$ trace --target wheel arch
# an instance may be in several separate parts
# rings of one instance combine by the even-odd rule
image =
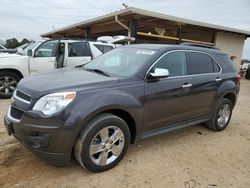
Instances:
[[[19,70],[11,68],[3,68],[5,69],[0,69],[0,73],[1,72],[7,71],[12,72],[16,74],[22,79],[24,76],[23,75]]]
[[[237,97],[235,93],[233,92],[229,92],[225,93],[222,97],[222,98],[226,98],[230,100],[232,102],[233,108],[235,106]]]
[[[130,132],[131,140],[130,138],[130,142],[132,145],[135,141],[136,135],[136,123],[132,115],[128,112],[122,109],[109,109],[111,110],[107,110],[100,113],[110,113],[119,117],[125,121],[129,128]]]
[[[136,121],[132,114],[129,111],[122,108],[112,107],[114,108],[107,108],[103,109],[91,114],[86,118],[87,120],[83,123],[84,125],[82,125],[80,131],[79,129],[78,134],[87,126],[83,126],[86,125],[92,120],[92,119],[101,114],[108,113],[115,115],[119,117],[125,121],[129,128],[130,132],[131,139],[130,142],[132,145],[135,141],[137,132]]]

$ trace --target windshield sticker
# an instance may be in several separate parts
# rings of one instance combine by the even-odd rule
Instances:
[[[137,50],[136,53],[137,54],[149,55],[153,55],[155,52],[156,51],[150,50]]]

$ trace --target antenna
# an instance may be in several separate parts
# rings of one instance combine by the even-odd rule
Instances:
[[[128,8],[128,5],[124,3],[122,3],[122,7],[123,6],[126,8]]]
[[[53,24],[52,27],[55,32],[55,28]]]

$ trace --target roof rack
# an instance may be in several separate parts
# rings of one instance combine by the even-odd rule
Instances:
[[[85,39],[81,38],[62,38],[58,37],[60,38],[55,37],[53,38],[47,39],[50,40],[78,40],[85,41]]]
[[[77,38],[52,38],[49,40],[77,40],[82,41],[95,42],[99,42],[106,43],[108,42],[104,41],[92,39]]]
[[[220,50],[220,49],[214,46],[210,45],[203,44],[193,43],[183,42],[185,43],[182,43],[179,45],[188,46],[201,47],[210,49],[219,50]]]

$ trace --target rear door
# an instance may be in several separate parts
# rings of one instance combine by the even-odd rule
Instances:
[[[88,42],[71,42],[73,43],[68,43],[68,56],[66,64],[67,67],[74,67],[85,64],[91,60],[91,53],[90,48]]]
[[[192,105],[191,116],[192,118],[201,117],[209,114],[214,104],[215,97],[217,89],[219,86],[222,80],[220,71],[222,71],[220,67],[214,59],[208,54],[204,52],[194,51],[188,51],[190,70],[189,72],[191,80],[192,87],[191,92],[193,99]]]
[[[189,119],[189,115],[192,108],[192,100],[190,84],[191,80],[187,74],[188,70],[186,52],[184,51],[173,51],[168,53],[159,59],[154,66],[150,69],[149,73],[154,71],[155,68],[161,68],[168,69],[169,73],[169,78],[163,78],[157,81],[150,81],[148,80],[145,84],[145,94],[144,125],[144,131],[148,131],[173,124],[177,123],[182,122]]]

